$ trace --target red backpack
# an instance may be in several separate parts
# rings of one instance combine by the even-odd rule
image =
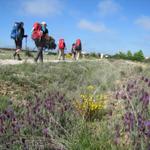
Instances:
[[[81,40],[79,39],[77,39],[76,42],[76,46],[79,46],[81,44]]]
[[[81,41],[82,40],[78,39],[76,41],[75,48],[76,46],[76,50],[81,50],[82,49],[81,45]]]
[[[60,39],[59,42],[59,49],[64,49],[65,48],[65,44],[64,39]]]
[[[42,35],[42,31],[41,30],[42,28],[40,23],[36,22],[35,22],[33,26],[33,28],[32,35],[31,35],[33,40],[40,39],[41,39]]]

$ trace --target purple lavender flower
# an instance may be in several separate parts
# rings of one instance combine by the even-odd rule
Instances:
[[[146,91],[143,95],[143,100],[142,98],[143,106],[148,107],[149,102],[150,98],[150,96]]]
[[[3,112],[0,116],[0,118],[1,122],[5,121],[7,117]]]
[[[145,121],[145,123],[144,123],[146,127],[146,128],[150,130],[150,121]]]
[[[126,91],[127,90],[128,93],[130,91],[130,87],[128,83],[127,87]]]
[[[4,112],[7,117],[7,118],[12,119],[15,117],[14,112],[12,108],[7,108]]]
[[[3,133],[4,133],[4,129],[3,126],[0,125],[0,134]]]
[[[45,137],[48,137],[48,131],[49,133],[48,128],[44,128],[46,129],[43,129],[43,133]]]
[[[126,127],[126,129],[127,131],[131,131],[133,129],[134,123],[134,114],[130,112],[127,112],[124,117],[124,123]]]
[[[150,137],[150,121],[145,121],[144,125],[145,123],[146,132],[145,130],[145,135],[148,137]]]
[[[144,123],[144,119],[141,114],[138,114],[138,126],[139,130],[143,132],[145,127]]]
[[[122,95],[122,97],[121,98],[125,100],[127,99],[127,96],[126,95]]]

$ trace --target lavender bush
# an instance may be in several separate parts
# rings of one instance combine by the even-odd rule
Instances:
[[[76,123],[76,113],[75,113],[71,104],[68,99],[66,99],[65,95],[60,93],[61,92],[52,92],[48,94],[43,98],[41,98],[35,95],[35,99],[26,103],[21,106],[14,108],[10,105],[2,112],[0,114],[0,143],[1,147],[12,148],[12,146],[16,146],[17,143],[19,148],[20,147],[28,147],[33,148],[34,143],[33,145],[34,142],[37,147],[40,138],[40,144],[45,147],[46,146],[51,147],[49,146],[53,144],[52,140],[57,141],[57,144],[54,146],[60,146],[58,147],[62,149],[66,149],[58,142],[62,137],[64,141],[69,136],[72,128]],[[30,139],[33,142],[33,143],[30,143]]]
[[[116,98],[119,102],[123,100],[124,107],[123,111],[122,122],[123,128],[120,127],[122,126],[117,125],[116,130],[116,138],[117,144],[121,144],[121,139],[125,139],[123,138],[126,137],[126,141],[133,149],[140,150],[145,150],[150,148],[150,111],[149,107],[150,97],[150,78],[149,78],[142,76],[143,77],[138,77],[135,79],[130,80],[127,84],[128,85],[123,85],[122,89],[117,92],[116,94]]]

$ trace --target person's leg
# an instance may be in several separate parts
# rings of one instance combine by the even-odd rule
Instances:
[[[62,57],[64,61],[65,59],[64,48],[63,50],[62,48],[61,53],[62,51]]]
[[[58,53],[58,58],[60,61],[61,57],[61,50],[59,48]]]
[[[42,56],[41,58],[42,51],[42,47],[38,47],[38,51],[36,56],[34,60],[35,60],[36,63],[40,57],[41,60]]]
[[[79,51],[77,51],[76,58],[77,61],[79,58]]]
[[[60,50],[60,61],[62,58],[62,50]]]
[[[72,55],[72,59],[75,60],[75,53],[73,51]]]
[[[74,52],[74,60],[76,60],[76,52]]]
[[[38,51],[37,50],[37,54],[35,58],[34,59],[35,62],[37,62],[39,58],[41,51],[40,53],[41,49],[41,43],[39,39],[38,39],[34,40],[34,41]]]
[[[40,62],[44,63],[43,62],[43,48],[41,48],[39,58]]]
[[[75,53],[76,52],[72,51],[72,59],[75,60]]]
[[[16,54],[16,50],[15,53],[13,55],[14,59],[15,59],[17,52]]]
[[[82,51],[77,51],[77,55],[76,59],[78,60],[80,58],[81,52]]]
[[[22,60],[19,53],[17,53],[18,60]]]
[[[17,40],[16,43],[16,54],[18,58],[18,60],[23,60],[20,58],[20,54],[19,54],[21,50],[22,46],[22,40]]]
[[[14,40],[16,48],[14,55],[13,53],[14,60],[17,54],[16,50],[17,52],[17,40]]]

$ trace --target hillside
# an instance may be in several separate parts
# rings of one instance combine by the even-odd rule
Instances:
[[[0,65],[0,99],[1,103],[0,108],[0,149],[38,149],[42,150],[46,149],[63,150],[81,150],[85,149],[94,150],[117,150],[141,149],[145,150],[148,146],[149,142],[149,138],[145,133],[149,133],[148,126],[143,126],[146,132],[139,130],[139,112],[142,121],[145,122],[149,120],[149,99],[147,99],[138,103],[143,93],[147,93],[146,97],[149,97],[150,76],[148,64],[134,62],[130,61],[105,59],[97,60],[90,60],[72,61],[68,58],[69,63],[67,62],[55,62],[54,56],[44,56],[50,62],[38,63],[26,63],[33,59],[28,60],[26,56],[23,57],[28,61],[21,61],[24,62],[20,64],[8,65],[10,64]],[[0,64],[6,61],[11,61],[12,56],[10,52],[6,53],[5,57],[1,56]],[[124,123],[125,116],[127,121]],[[129,88],[130,92],[127,89]]]

